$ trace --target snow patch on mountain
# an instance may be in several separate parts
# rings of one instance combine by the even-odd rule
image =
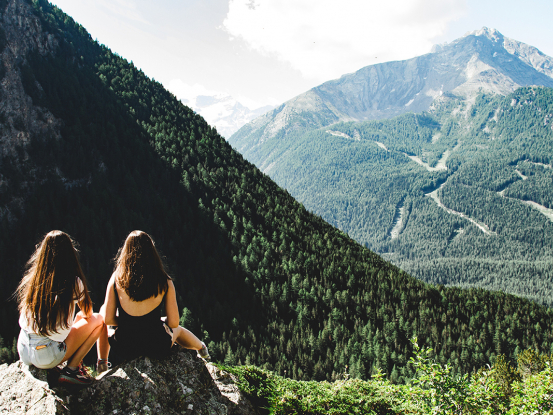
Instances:
[[[218,131],[223,137],[227,138],[244,125],[268,111],[274,108],[273,106],[265,106],[251,110],[231,96],[227,94],[218,94],[216,95],[199,95],[188,100],[186,104],[203,117],[204,117],[209,124],[215,126]]]
[[[197,83],[189,84],[179,79],[173,79],[167,84],[167,88],[184,104],[188,106],[205,119],[210,125],[215,126],[217,130],[223,137],[228,138],[236,131],[244,125],[275,107],[269,105],[261,106],[246,98],[240,98],[240,102],[228,93],[211,89]]]

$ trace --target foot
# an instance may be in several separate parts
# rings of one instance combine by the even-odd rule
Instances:
[[[100,374],[110,369],[112,365],[111,364],[107,359],[98,359],[96,366],[96,371],[99,375]]]
[[[83,361],[81,361],[79,365],[78,369],[81,373],[82,374],[89,377],[92,377],[92,373],[90,368],[84,365]]]
[[[202,346],[203,347],[199,350],[198,351],[198,355],[202,358],[208,360],[210,359],[210,356],[207,348],[205,344],[206,343],[201,342]]]
[[[86,385],[90,384],[93,380],[93,379],[84,368],[82,371],[80,366],[74,370],[73,370],[66,366],[61,372],[58,381],[61,384]]]

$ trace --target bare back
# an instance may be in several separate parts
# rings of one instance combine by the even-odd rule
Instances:
[[[152,297],[142,301],[138,302],[134,301],[121,289],[115,283],[115,287],[119,301],[119,303],[125,312],[131,316],[142,316],[149,313],[160,305],[166,293],[164,292],[155,297]]]
[[[162,303],[165,295],[165,311],[167,318],[167,324],[172,328],[178,327],[180,317],[177,304],[175,288],[172,280],[168,281],[167,291],[160,295],[139,302],[133,301],[130,298],[122,289],[118,288],[115,282],[115,275],[112,276],[106,289],[106,295],[102,312],[107,325],[116,326],[118,325],[117,309],[118,305],[124,312],[132,317],[138,317],[143,316],[151,312]]]

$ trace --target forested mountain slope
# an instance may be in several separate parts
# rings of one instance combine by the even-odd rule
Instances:
[[[501,352],[513,357],[521,350],[529,347],[549,353],[553,345],[553,311],[529,301],[500,293],[431,286],[414,279],[308,211],[239,154],[203,120],[130,63],[93,41],[84,29],[46,1],[6,0],[0,2],[2,37],[2,127],[0,171],[0,249],[1,335],[8,340],[17,333],[16,304],[5,301],[18,283],[24,264],[42,234],[56,228],[65,230],[80,242],[83,265],[98,309],[111,271],[111,259],[130,230],[140,229],[151,233],[167,260],[176,285],[185,324],[207,341],[214,358],[231,364],[252,363],[298,379],[333,379],[347,371],[355,376],[367,377],[377,365],[398,382],[411,376],[414,369],[406,364],[411,350],[410,337],[417,335],[421,344],[433,346],[441,362],[450,362],[458,373],[482,366]]]
[[[263,124],[270,113],[256,120],[231,137],[230,142],[310,210],[413,275],[427,282],[479,287],[522,295],[544,304],[553,305],[552,182],[551,156],[553,133],[550,127],[553,108],[551,89],[553,60],[532,47],[504,37],[495,30],[483,29],[436,49],[433,53],[409,60],[366,67],[355,73],[324,84],[297,98],[304,103],[308,94],[316,94],[324,102],[348,115],[319,122],[322,112],[314,106],[293,107],[296,100],[283,104],[282,113],[295,108],[285,122],[275,115],[269,125]],[[406,111],[418,111],[379,121],[359,121],[365,118],[384,118]],[[546,85],[542,88],[516,90],[520,85]],[[349,123],[337,122],[349,118]]]
[[[553,90],[549,88],[525,88],[504,97],[492,94],[482,95],[471,105],[458,98],[441,98],[428,112],[421,115],[407,114],[391,120],[340,124],[288,137],[287,155],[274,164],[271,176],[309,209],[413,275],[427,282],[465,286],[476,286],[518,294],[549,305],[553,304],[553,173],[552,165],[553,137],[551,122],[553,111]]]

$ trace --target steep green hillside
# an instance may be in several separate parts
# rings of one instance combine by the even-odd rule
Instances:
[[[553,311],[528,301],[500,293],[431,286],[414,279],[308,211],[229,146],[205,121],[125,60],[91,40],[85,30],[45,1],[10,0],[1,17],[8,45],[32,27],[41,27],[52,46],[50,52],[39,44],[5,71],[14,83],[19,73],[30,110],[16,124],[9,112],[2,125],[6,139],[32,130],[27,114],[35,113],[55,127],[50,134],[33,133],[27,141],[18,141],[11,150],[5,145],[1,162],[0,287],[4,300],[15,287],[25,262],[41,234],[56,227],[66,231],[80,241],[84,268],[98,309],[111,269],[111,259],[129,231],[140,228],[152,234],[169,263],[187,326],[206,340],[214,359],[230,364],[251,363],[297,379],[335,379],[347,370],[354,376],[367,377],[378,365],[397,382],[411,376],[414,368],[405,365],[412,347],[408,339],[417,334],[422,345],[433,345],[441,362],[450,362],[458,373],[482,366],[503,352],[512,357],[529,347],[548,353],[553,345]],[[14,301],[2,304],[2,336],[8,339],[18,331]]]
[[[425,282],[480,287],[521,295],[548,305],[553,304],[553,171],[552,167],[553,137],[551,122],[553,111],[553,90],[548,88],[523,88],[507,96],[481,95],[472,106],[452,95],[437,101],[430,112],[418,115],[408,114],[390,120],[336,124],[330,127],[290,135],[255,148],[253,159],[273,178],[312,211],[344,231],[350,236]]]

